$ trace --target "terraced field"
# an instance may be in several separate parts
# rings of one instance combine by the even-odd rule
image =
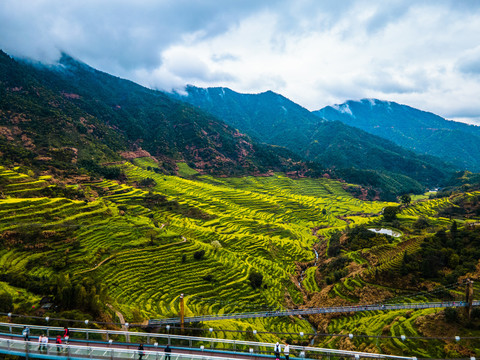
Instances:
[[[342,189],[341,184],[327,179],[293,180],[282,175],[263,178],[247,178],[221,179],[202,176],[194,180],[162,175],[146,169],[156,166],[150,159],[136,159],[136,165],[127,162],[121,167],[128,177],[130,185],[104,180],[100,182],[84,183],[79,189],[87,194],[96,193],[101,195],[94,200],[73,200],[65,198],[32,197],[19,195],[17,190],[28,194],[30,190],[50,186],[48,178],[40,179],[5,168],[0,168],[5,198],[0,201],[0,231],[21,232],[34,227],[42,233],[50,231],[68,236],[61,241],[38,240],[30,246],[38,250],[12,248],[0,250],[0,265],[4,271],[20,271],[29,266],[31,276],[50,276],[61,270],[79,276],[85,274],[101,277],[108,286],[111,299],[128,316],[137,309],[146,317],[175,316],[178,312],[178,295],[185,292],[187,314],[204,314],[234,311],[245,311],[254,308],[275,308],[283,306],[286,293],[296,302],[301,302],[301,294],[289,278],[295,272],[295,262],[312,260],[314,256],[312,246],[320,240],[312,234],[312,227],[328,227],[318,232],[327,236],[332,229],[345,227],[346,221],[338,218],[355,212],[360,220],[369,220],[368,214],[378,214],[386,204],[361,201],[352,197]],[[149,192],[165,196],[172,206],[151,207],[144,201]],[[248,278],[252,270],[263,274],[262,289],[253,290]],[[142,190],[132,185],[146,178],[154,179],[155,187]],[[313,292],[317,289],[312,270],[308,270],[306,284]],[[60,257],[64,264],[58,270],[50,265]],[[195,259],[194,254],[204,250],[202,259]],[[193,175],[184,164],[183,173]]]
[[[324,179],[316,180],[293,180],[281,175],[271,178],[248,178],[222,179],[203,177],[193,180],[161,175],[126,163],[122,168],[133,182],[149,177],[157,183],[152,190],[180,203],[198,209],[209,216],[208,220],[193,219],[163,210],[155,213],[154,217],[159,223],[168,224],[159,232],[168,231],[181,235],[185,241],[158,248],[141,250],[134,257],[144,259],[145,268],[137,271],[144,274],[142,296],[124,296],[130,291],[118,289],[118,296],[154,314],[176,314],[178,310],[178,295],[182,292],[186,294],[187,310],[194,314],[203,314],[221,311],[240,311],[256,306],[274,308],[282,305],[285,291],[295,300],[300,301],[299,293],[287,278],[294,272],[295,261],[308,261],[314,258],[312,247],[319,239],[311,234],[314,226],[332,224],[336,227],[345,226],[345,222],[336,216],[346,215],[345,208],[352,208],[355,212],[378,213],[385,204],[375,203],[363,203],[344,192],[339,183]],[[99,270],[104,278],[122,279],[114,283],[127,287],[132,280],[106,274],[120,272],[125,273],[125,269],[111,269],[114,265],[111,261]],[[252,293],[247,274],[253,270],[264,274],[264,289]],[[205,249],[205,258],[199,261],[193,260],[193,253]],[[112,201],[128,204],[127,196],[121,198],[104,197]],[[126,253],[117,258],[117,263],[128,262]],[[219,249],[211,245],[216,241],[221,244]],[[232,298],[238,300],[229,305],[218,305],[230,302]],[[219,303],[209,303],[207,299],[217,299]],[[214,279],[210,282],[204,281],[210,276]],[[150,163],[140,162],[145,168]],[[189,293],[196,293],[194,298],[189,297]],[[182,263],[182,256],[188,260]]]
[[[427,216],[425,217],[434,216],[439,210],[453,205],[450,198],[438,198],[440,199],[424,200],[420,201],[408,206],[401,211],[400,216],[411,217],[416,218],[420,216]]]
[[[405,251],[410,254],[411,254],[418,250],[422,241],[422,237],[417,237],[405,240],[398,244],[387,244],[374,247],[368,250],[369,256],[374,256],[377,262],[375,269],[373,268],[369,269],[371,274],[373,271],[392,270],[397,272],[400,268],[403,257]]]
[[[0,269],[3,273],[22,272],[41,278],[52,277],[59,273],[78,278],[88,276],[103,282],[107,286],[110,302],[124,314],[127,320],[179,316],[179,294],[185,293],[186,316],[274,309],[303,303],[305,297],[321,290],[315,278],[320,266],[313,266],[315,255],[312,247],[325,249],[330,236],[335,230],[364,223],[379,223],[382,208],[396,204],[360,201],[343,190],[341,183],[327,179],[292,179],[280,174],[270,177],[216,178],[194,174],[186,164],[181,165],[184,178],[164,175],[153,171],[156,165],[151,159],[145,158],[119,165],[129,181],[123,184],[109,180],[86,182],[71,188],[85,195],[85,199],[77,200],[64,197],[40,197],[39,190],[53,186],[50,177],[39,178],[16,170],[0,168],[0,181],[3,197],[0,201],[0,230],[4,244],[0,249]],[[419,249],[423,238],[403,236],[393,242],[342,254],[367,273],[387,270],[398,271],[405,251],[412,254]],[[223,329],[215,332],[211,336],[238,337],[236,333],[227,330],[258,330],[258,335],[248,334],[254,340],[275,341],[277,336],[259,332],[272,331],[291,333],[313,333],[311,326],[305,319],[267,318],[236,321],[210,322],[204,326]],[[376,334],[406,332],[407,321],[394,320],[406,314],[390,315],[380,313],[340,317],[332,321],[328,328],[332,333],[365,329]],[[397,217],[412,222],[420,216],[431,217],[440,209],[453,205],[450,199],[415,202],[403,210]],[[359,273],[341,279],[333,285],[329,295],[355,303],[359,300],[356,294],[367,283]],[[377,348],[399,353],[404,345],[391,341],[378,344]],[[304,272],[300,285],[293,282],[297,263],[310,265]],[[255,272],[263,275],[261,287],[253,288],[249,278]],[[323,346],[336,346],[339,338],[322,341]],[[35,296],[28,294],[22,298],[26,304],[35,301]],[[447,219],[435,218],[435,224],[450,223]],[[0,286],[12,294],[13,288],[1,282]],[[392,327],[384,329],[387,322],[392,322]]]

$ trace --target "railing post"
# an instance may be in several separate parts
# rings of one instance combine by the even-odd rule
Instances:
[[[184,296],[183,292],[180,296],[180,313],[181,331],[183,335],[184,325]]]
[[[29,359],[29,341],[25,341],[25,356],[26,354],[25,358],[28,359]]]
[[[471,279],[467,279],[466,287],[465,302],[466,303],[465,308],[467,315],[469,319],[471,318],[471,314],[473,305],[473,282]]]

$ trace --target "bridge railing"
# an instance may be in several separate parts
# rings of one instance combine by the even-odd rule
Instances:
[[[6,339],[0,339],[0,353],[18,356],[23,356],[45,358],[49,359],[60,358],[74,359],[78,358],[101,359],[135,359],[139,357],[140,352],[136,349],[125,349],[114,347],[109,347],[55,344],[51,343],[41,345],[36,342]],[[174,353],[171,356],[171,360],[225,360],[225,357],[211,356],[206,354],[198,355]],[[142,350],[144,360],[164,360],[166,356],[164,352],[159,349],[157,350]]]
[[[407,309],[420,309],[431,308],[454,307],[462,307],[468,305],[462,301],[445,301],[443,302],[415,303],[385,304],[353,305],[353,306],[334,307],[314,308],[279,310],[275,311],[257,312],[235,313],[228,314],[185,317],[184,321],[189,322],[210,321],[224,319],[239,319],[244,318],[267,317],[290,316],[295,316],[328,313],[343,313],[365,311],[390,310]],[[164,319],[153,319],[149,321],[149,325],[153,326],[180,323],[180,318],[166,318]],[[473,306],[479,306],[479,301],[474,301]]]
[[[133,343],[145,343],[145,348],[152,349],[168,344],[172,347],[177,349],[186,348],[200,351],[204,349],[219,351],[228,351],[241,352],[253,354],[272,354],[275,344],[240,340],[211,338],[189,336],[169,334],[161,334],[127,331],[93,329],[77,328],[69,328],[72,334],[69,342],[75,342],[75,338],[88,339],[91,344],[99,343],[103,340],[107,340],[107,342],[118,335],[125,339],[128,334]],[[337,356],[357,358],[402,359],[415,359],[412,357],[378,354],[322,348],[291,345],[290,350],[292,356],[296,356],[315,359],[324,356]],[[31,337],[35,338],[37,334],[49,334],[49,336],[61,335],[64,329],[60,327],[29,325]],[[5,323],[0,323],[0,332],[16,336],[21,338],[21,333],[25,325],[21,324]]]

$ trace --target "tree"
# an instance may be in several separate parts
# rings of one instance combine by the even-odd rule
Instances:
[[[75,304],[77,308],[81,309],[85,309],[88,302],[89,297],[85,288],[85,287],[78,283],[75,287]]]
[[[401,203],[405,205],[408,205],[411,201],[411,196],[407,194],[405,194],[400,197],[400,199]]]
[[[396,219],[396,215],[398,211],[398,208],[395,206],[388,206],[384,208],[383,212],[383,216],[385,221],[392,221]]]
[[[340,244],[340,238],[342,234],[340,231],[336,230],[330,237],[329,246],[327,251],[327,255],[330,257],[334,257],[340,254],[340,249],[341,251]]]
[[[255,271],[252,271],[249,275],[249,280],[251,285],[254,289],[256,288],[260,288],[262,284],[263,280],[263,275]]]
[[[205,253],[205,250],[201,250],[194,252],[193,256],[195,260],[200,260],[204,257]]]
[[[454,236],[457,234],[458,228],[457,222],[454,220],[451,225],[450,232],[451,230],[451,235]]]
[[[401,265],[400,270],[401,275],[406,275],[412,271],[413,269],[411,262],[412,258],[413,257],[408,254],[407,250],[405,250],[403,256]]]
[[[137,184],[141,187],[153,187],[157,184],[155,180],[149,177],[145,178],[144,178]]]
[[[417,220],[413,225],[416,229],[425,229],[429,227],[430,225],[428,221],[424,216],[420,216]]]
[[[4,292],[0,292],[0,312],[6,313],[9,312],[13,311],[13,298],[10,293]]]
[[[444,313],[445,319],[447,323],[453,323],[457,322],[459,317],[456,309],[452,308],[446,308],[444,311]]]
[[[149,244],[152,246],[154,245],[154,241],[157,235],[157,233],[155,229],[149,229],[147,232],[146,236],[149,240]]]
[[[222,246],[218,240],[215,240],[211,242],[211,244],[215,252],[220,249],[222,248]]]

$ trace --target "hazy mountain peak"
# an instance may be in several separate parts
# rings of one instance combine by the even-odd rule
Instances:
[[[480,160],[477,155],[480,150],[480,127],[468,125],[447,120],[435,114],[394,102],[375,99],[362,99],[360,100],[349,100],[344,103],[326,107],[313,113],[320,117],[332,121],[339,121],[394,142],[398,145],[408,148],[418,153],[437,156],[466,169],[480,170]]]
[[[337,104],[330,106],[334,109],[339,112],[343,114],[346,114],[352,117],[356,117],[353,114],[353,112],[351,110],[348,102],[341,104]]]

